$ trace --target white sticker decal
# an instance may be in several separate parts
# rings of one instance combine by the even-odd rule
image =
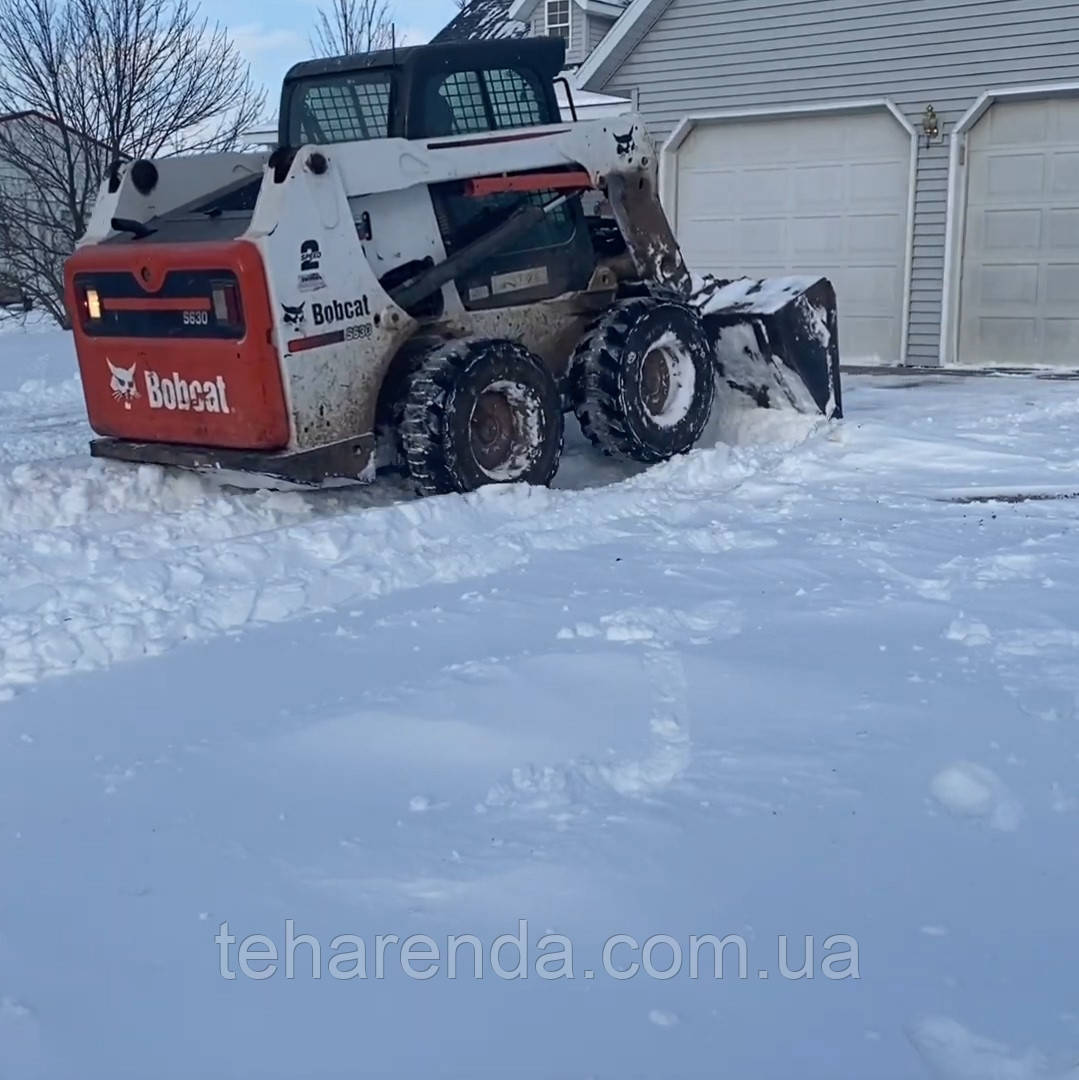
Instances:
[[[547,284],[549,279],[546,265],[534,267],[491,277],[491,291],[493,295],[498,295],[542,286]]]
[[[147,370],[143,373],[148,403],[151,409],[159,409],[229,414],[230,410],[225,379],[218,375],[215,380],[185,380],[176,372],[164,377],[155,372]]]

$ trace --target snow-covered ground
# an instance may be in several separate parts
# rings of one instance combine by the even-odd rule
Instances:
[[[845,387],[849,420],[837,426],[771,413],[743,414],[728,432],[737,440],[634,475],[574,442],[554,491],[504,489],[416,502],[396,486],[322,494],[233,492],[196,477],[93,461],[68,340],[58,333],[0,333],[0,996],[0,1078],[19,1078],[642,1077],[1000,1080],[1079,1077],[1076,908],[1079,901],[1079,498],[970,502],[970,496],[1079,493],[1079,383],[1018,378],[853,378]],[[448,936],[475,935],[484,972],[477,980],[467,942],[448,977]],[[335,978],[360,967],[333,961],[364,944],[366,978]],[[781,934],[788,968],[801,968],[809,935],[813,978],[784,978]],[[290,979],[286,922],[319,944],[295,947]],[[727,937],[721,980],[703,936]],[[407,977],[400,942],[414,934],[409,963],[431,979]]]

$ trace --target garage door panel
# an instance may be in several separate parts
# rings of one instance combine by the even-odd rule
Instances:
[[[984,345],[989,351],[994,363],[1015,363],[1017,357],[1028,357],[1035,346],[1037,335],[1037,327],[1034,319],[1020,317],[1012,318],[993,316],[980,319],[980,335]]]
[[[1048,243],[1047,247],[1052,251],[1072,251],[1079,250],[1079,208],[1049,210],[1047,216]]]
[[[1065,318],[1049,318],[1045,320],[1044,327],[1045,346],[1047,352],[1050,356],[1063,351],[1075,355],[1079,350],[1079,318]]]
[[[901,273],[893,266],[866,266],[857,269],[848,276],[848,282],[844,294],[844,311],[859,311],[864,314],[870,314],[881,309],[895,294],[897,288],[902,289]]]
[[[837,289],[845,361],[899,361],[907,250],[911,136],[890,113],[883,109],[859,113],[744,120],[696,126],[677,152],[677,231],[690,268],[730,276],[743,273],[756,276],[801,273],[830,276]],[[700,184],[698,172],[712,169],[710,184]],[[726,170],[721,178],[714,171],[719,164]]]
[[[1079,200],[1079,152],[1055,153],[1052,160],[1050,191],[1054,196],[1064,196]]]
[[[861,316],[843,311],[841,315],[840,328],[840,350],[844,357],[853,356],[870,358],[879,357],[879,343],[895,333],[895,320],[884,317]],[[886,362],[884,358],[879,358],[876,362]]]
[[[1064,101],[1064,107],[1058,107],[1047,110],[1049,121],[1051,141],[1056,144],[1065,143],[1079,145],[1079,110],[1069,107],[1066,99],[1057,99],[1058,102]]]
[[[1017,197],[1040,198],[1045,186],[1045,156],[1026,153],[1013,153],[986,158],[984,197],[990,200],[1011,199]]]
[[[1020,210],[987,210],[976,222],[977,235],[971,237],[971,241],[976,243],[987,252],[1035,252],[1041,249],[1043,212],[1039,209],[1024,209]]]
[[[988,130],[988,136],[995,146],[1040,144],[1048,141],[1050,119],[1042,101],[1012,103],[1006,109],[996,110],[992,108],[985,118]]]
[[[771,218],[769,219],[745,220],[737,224],[735,245],[748,259],[769,264],[781,263],[784,252],[784,220]]]
[[[1070,264],[1050,264],[1045,269],[1045,297],[1047,305],[1061,304],[1071,308],[1079,307],[1079,262]]]
[[[869,214],[846,218],[844,224],[846,249],[851,255],[889,257],[894,252],[902,249],[905,242],[905,233],[906,223],[903,215],[892,213],[890,214]]]
[[[960,296],[960,363],[1021,365],[1039,363],[1079,366],[1079,182],[1079,99],[1073,97],[993,104],[972,130],[968,139],[969,169]]]
[[[796,214],[803,211],[813,212],[825,209],[841,210],[847,201],[845,197],[844,167],[839,164],[800,167],[796,174],[797,183],[792,185],[792,209]]]
[[[979,287],[983,301],[994,304],[1035,304],[1038,298],[1039,269],[1037,265],[991,265],[981,267]]]
[[[848,166],[847,181],[848,196],[854,206],[866,209],[881,207],[893,207],[906,200],[909,187],[909,161],[888,160],[879,162],[857,163]]]
[[[751,168],[737,173],[731,188],[731,196],[735,202],[750,209],[784,211],[789,204],[790,194],[790,173],[788,168],[772,166],[767,168]]]
[[[790,253],[793,258],[804,262],[813,262],[836,261],[843,251],[843,219],[831,216],[817,218],[805,217],[797,217],[785,223],[789,235]]]
[[[723,217],[723,198],[721,193],[732,188],[737,181],[736,174],[732,171],[711,170],[711,171],[687,170],[679,177],[679,201],[688,207],[693,207],[693,218]]]

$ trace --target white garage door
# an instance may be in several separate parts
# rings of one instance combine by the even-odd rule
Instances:
[[[823,274],[831,278],[837,290],[840,319],[840,347],[845,362],[900,363],[910,187],[911,136],[889,111],[881,109],[868,112],[702,123],[693,129],[677,152],[676,230],[690,268],[719,275]]]
[[[969,364],[1050,364],[1079,366],[1079,99],[1061,99],[994,104],[971,130],[968,145],[968,187],[960,307],[959,362]]]

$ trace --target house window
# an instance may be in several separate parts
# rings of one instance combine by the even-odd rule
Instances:
[[[546,29],[547,35],[570,39],[570,5],[573,0],[546,0]]]

